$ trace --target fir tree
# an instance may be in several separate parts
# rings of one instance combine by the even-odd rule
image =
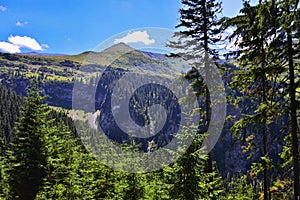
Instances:
[[[278,30],[279,34],[280,42],[278,45],[279,47],[278,51],[282,52],[281,57],[286,67],[287,64],[288,72],[289,87],[288,91],[290,122],[290,127],[292,142],[292,154],[293,166],[294,198],[295,200],[300,198],[299,165],[299,128],[297,120],[297,110],[299,110],[299,102],[297,102],[296,95],[297,84],[299,85],[299,79],[297,83],[296,74],[297,66],[299,70],[299,62],[295,61],[300,58],[299,50],[300,26],[299,19],[300,15],[299,0],[292,0],[290,1],[279,1],[280,14],[279,17],[280,29]]]
[[[221,3],[215,0],[182,0],[183,7],[179,10],[180,14],[180,23],[175,27],[179,30],[174,35],[174,40],[169,42],[168,46],[176,50],[176,54],[192,62],[196,70],[200,70],[201,65],[199,61],[203,63],[204,67],[204,76],[208,77],[211,72],[210,67],[211,62],[210,58],[218,58],[218,50],[215,46],[221,41],[222,25],[222,20],[218,18],[222,10]],[[194,85],[204,85],[204,94],[206,98],[205,106],[206,110],[206,122],[203,122],[208,128],[211,116],[210,109],[211,104],[209,92],[203,81],[205,80],[198,75],[194,80]],[[207,172],[212,172],[212,158],[210,152],[208,156]]]
[[[216,173],[216,169],[214,168],[211,173],[208,173],[206,169],[206,165],[208,157],[207,155],[203,155],[202,149],[200,149],[204,136],[203,134],[198,134],[192,143],[179,159],[173,164],[165,168],[166,179],[166,183],[169,184],[169,195],[171,199],[220,199],[225,193],[223,186],[223,182],[221,177]],[[180,141],[185,141],[189,138],[186,137],[192,137],[194,132],[196,128],[192,129],[191,127],[185,127],[185,131],[184,134],[176,136]]]
[[[47,133],[49,129],[49,125],[46,117],[47,115],[46,106],[43,102],[44,97],[41,96],[41,92],[38,88],[37,82],[33,82],[28,91],[28,96],[25,100],[25,105],[21,110],[21,114],[14,131],[15,135],[11,150],[11,154],[9,163],[12,168],[8,171],[10,191],[13,199],[17,198],[27,200],[34,199],[40,187],[42,180],[45,175],[45,166],[46,162],[44,152],[44,137]]]
[[[248,142],[248,146],[244,151],[253,151],[259,142],[253,138],[262,139],[262,145],[260,146],[261,158],[259,164],[255,164],[254,169],[258,169],[257,166],[261,166],[263,170],[257,170],[255,173],[263,172],[263,179],[264,199],[267,200],[271,198],[269,189],[270,185],[270,169],[272,166],[272,161],[269,156],[269,145],[271,136],[269,133],[269,127],[279,116],[283,112],[277,112],[283,109],[277,97],[278,91],[278,86],[282,78],[278,78],[283,69],[277,58],[278,55],[274,51],[274,45],[276,42],[276,30],[278,27],[278,22],[276,21],[277,11],[275,1],[260,1],[258,5],[252,6],[248,1],[244,1],[244,6],[241,10],[241,14],[227,21],[236,29],[231,38],[240,39],[234,42],[238,46],[238,50],[232,53],[237,59],[240,66],[236,72],[232,84],[241,91],[244,97],[237,100],[236,105],[241,106],[240,100],[248,102],[244,111],[242,118],[235,122],[231,130],[234,135],[241,133],[243,136],[241,139]],[[251,130],[252,134],[247,136],[246,130]]]

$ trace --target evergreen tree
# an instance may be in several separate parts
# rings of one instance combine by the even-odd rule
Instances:
[[[16,95],[16,93],[8,89],[0,84],[0,103],[1,101],[0,108],[0,155],[4,155],[5,151],[7,148],[12,138],[11,132],[14,126],[14,124],[19,114],[20,105],[22,104],[23,100],[21,97]]]
[[[299,12],[299,1],[264,1],[260,0],[258,6],[251,7],[249,3],[245,2],[246,5],[242,11],[245,15],[233,18],[234,24],[238,26],[234,36],[240,36],[243,42],[238,45],[242,48],[238,53],[243,61],[241,65],[247,66],[250,62],[256,69],[259,65],[261,70],[257,71],[256,75],[262,75],[261,84],[262,84],[261,91],[262,103],[260,103],[259,108],[264,108],[261,121],[263,128],[263,154],[266,155],[269,153],[267,149],[267,132],[268,126],[275,118],[271,119],[268,113],[275,115],[274,108],[277,108],[276,113],[283,115],[287,111],[283,106],[289,107],[290,119],[292,163],[294,174],[293,179],[295,200],[299,195],[299,145],[298,136],[299,128],[297,124],[297,107],[296,92],[297,84],[296,73],[297,59],[299,59],[299,50],[297,50],[297,42],[299,45]],[[269,186],[270,181],[268,177],[268,170],[264,169],[264,198],[268,199],[269,192],[267,186]],[[262,160],[261,166],[267,167],[269,162],[269,158],[264,156]],[[285,98],[289,100],[289,103],[277,100]],[[271,82],[272,93],[267,92]],[[277,92],[279,87],[285,91]],[[288,148],[285,148],[284,153],[286,153]],[[283,82],[287,77],[288,81]],[[271,77],[276,77],[272,81]],[[258,79],[253,79],[258,83]],[[245,81],[238,80],[241,83]],[[255,17],[255,21],[251,20]]]
[[[8,167],[8,157],[7,152],[10,143],[13,138],[12,130],[14,126],[14,124],[19,114],[19,109],[23,99],[19,96],[16,95],[16,93],[8,89],[0,84],[0,103],[1,101],[0,108],[0,197],[6,198],[9,192],[7,181],[8,179],[7,173]]]
[[[170,199],[169,193],[170,187],[170,186],[166,181],[166,173],[164,173],[164,169],[161,169],[155,172],[151,172],[144,175],[145,177],[144,183],[143,184],[145,188],[145,199],[150,199],[148,200],[155,199],[162,199],[160,200]]]
[[[221,13],[221,2],[214,0],[182,0],[182,8],[179,10],[180,14],[180,19],[179,24],[175,27],[179,30],[173,36],[175,40],[169,42],[168,46],[174,49],[177,55],[181,56],[193,65],[194,67],[191,71],[195,70],[198,72],[193,74],[191,78],[189,75],[190,73],[186,76],[187,80],[192,81],[192,86],[197,96],[205,95],[205,102],[202,106],[205,111],[205,120],[199,122],[200,126],[204,126],[206,130],[199,131],[197,138],[192,145],[180,160],[174,167],[176,180],[173,185],[170,195],[175,198],[196,199],[201,198],[216,198],[218,195],[213,195],[214,191],[216,193],[218,185],[212,185],[215,182],[213,172],[213,165],[212,156],[210,152],[207,159],[202,159],[199,157],[199,152],[202,140],[201,139],[209,127],[211,115],[211,103],[209,91],[204,81],[206,75],[206,79],[213,76],[210,66],[212,63],[211,58],[218,58],[218,50],[216,47],[221,40],[222,27],[222,20],[218,18]],[[202,190],[199,188],[204,185],[208,191]],[[203,71],[204,77],[202,77],[198,71]],[[199,165],[203,165],[207,167],[203,170]],[[202,177],[210,177],[207,179]]]
[[[297,120],[297,110],[299,110],[299,102],[297,102],[296,95],[297,84],[299,85],[299,79],[297,83],[295,71],[296,73],[297,66],[299,70],[300,63],[295,60],[300,58],[299,50],[300,28],[299,18],[300,16],[299,0],[292,0],[288,1],[279,1],[280,15],[279,14],[280,29],[278,30],[279,34],[280,42],[278,45],[279,47],[278,51],[282,52],[281,57],[283,60],[285,66],[287,65],[288,70],[288,74],[289,86],[288,92],[290,120],[290,127],[292,142],[292,154],[293,166],[294,196],[295,200],[300,198],[299,165],[299,128]]]
[[[203,58],[203,61],[208,61],[209,56],[216,58],[218,57],[218,50],[215,46],[221,41],[222,37],[221,36],[222,30],[221,26],[223,21],[218,18],[222,10],[221,7],[221,3],[215,0],[182,0],[182,7],[179,11],[180,15],[180,23],[175,27],[179,30],[173,35],[176,40],[168,42],[170,43],[167,45],[177,50],[176,53],[185,58],[194,58],[198,57]],[[204,64],[206,64],[208,68],[208,62]]]
[[[14,131],[15,137],[11,149],[10,161],[9,162],[11,168],[8,172],[8,182],[11,194],[10,194],[13,199],[20,199],[29,200],[34,199],[40,187],[42,180],[45,175],[45,166],[46,162],[44,152],[44,137],[47,133],[49,129],[49,125],[45,115],[47,115],[46,106],[43,102],[44,97],[41,96],[41,92],[38,88],[37,82],[33,82],[28,91],[28,96],[25,100],[25,104],[21,111],[20,118],[19,118]]]
[[[179,30],[174,35],[175,40],[169,42],[168,46],[176,50],[176,54],[192,62],[196,69],[200,71],[201,65],[198,61],[203,62],[204,68],[204,75],[208,77],[211,73],[210,66],[211,63],[210,58],[218,58],[218,52],[216,46],[222,39],[221,35],[222,31],[221,24],[222,26],[222,20],[218,19],[221,12],[221,2],[214,0],[182,0],[183,7],[179,10],[180,14],[180,23],[175,27]],[[206,112],[206,122],[203,122],[208,128],[211,116],[210,109],[211,103],[208,88],[204,86],[204,94],[206,98],[205,106]],[[208,154],[207,172],[211,173],[213,168],[211,153]],[[199,73],[197,78],[194,79],[194,85],[205,85]]]
[[[43,181],[43,187],[38,194],[38,198],[43,199],[103,199],[108,198],[112,195],[110,194],[113,184],[110,178],[111,174],[111,170],[93,158],[74,137],[73,134],[67,126],[61,121],[47,134],[45,143],[47,164],[46,169],[47,174]]]
[[[204,135],[198,134],[192,143],[179,159],[176,162],[165,169],[166,177],[166,183],[169,184],[169,195],[171,199],[219,199],[225,195],[225,191],[223,187],[223,182],[221,177],[216,173],[216,169],[213,169],[213,172],[209,173],[207,172],[206,167],[208,156],[204,155],[200,148],[204,137]],[[192,137],[194,129],[185,127],[185,134],[176,136],[176,137],[182,141],[186,141],[188,138],[186,137]]]
[[[234,177],[230,178],[232,179],[227,183],[227,195],[226,199],[231,200],[239,199],[246,200],[250,200],[254,199],[254,196],[252,188],[250,184],[248,184],[247,177],[246,175],[239,174],[238,176]]]
[[[71,160],[74,147],[74,138],[71,138],[71,134],[69,130],[60,122],[57,128],[55,127],[52,128],[45,137],[45,146],[46,152],[45,152],[47,164],[46,165],[46,176],[43,182],[43,188],[39,194],[39,198],[48,199],[59,199],[71,197],[70,192],[72,192],[70,181],[71,177],[72,165]]]
[[[242,133],[242,140],[249,143],[247,150],[253,151],[261,139],[263,144],[260,146],[261,158],[259,164],[252,168],[256,170],[258,165],[262,167],[263,175],[264,200],[271,199],[269,190],[270,184],[270,169],[272,166],[272,160],[270,159],[269,144],[272,137],[269,133],[269,128],[271,124],[275,122],[282,113],[282,106],[278,96],[278,87],[282,78],[278,76],[283,72],[283,68],[278,60],[276,52],[274,52],[274,46],[276,43],[276,31],[278,24],[276,17],[278,14],[278,10],[274,1],[260,1],[258,5],[251,6],[249,1],[244,1],[244,6],[240,14],[227,22],[236,29],[231,37],[237,39],[236,44],[239,49],[231,54],[236,56],[240,68],[235,73],[233,80],[234,87],[239,89],[243,96],[235,104],[241,106],[240,100],[244,101],[246,108],[241,119],[235,123],[231,130],[234,135]],[[246,135],[245,130],[251,130],[252,135]],[[258,174],[261,170],[256,171]],[[257,138],[255,143],[255,138]]]

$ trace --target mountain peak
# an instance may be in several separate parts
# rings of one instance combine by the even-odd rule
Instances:
[[[121,43],[117,43],[111,46],[112,47],[116,46],[117,47],[123,47],[132,48],[130,46],[123,42],[119,42]]]
[[[135,50],[135,49],[126,44],[122,42],[120,43],[115,44],[108,48],[102,51],[105,52],[114,52],[125,53],[130,52]]]

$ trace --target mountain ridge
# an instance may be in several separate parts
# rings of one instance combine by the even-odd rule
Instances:
[[[40,88],[44,89],[44,94],[47,95],[46,103],[51,106],[60,107],[68,110],[72,109],[72,96],[75,79],[84,88],[91,84],[96,84],[104,69],[108,67],[104,64],[109,64],[110,69],[115,70],[116,73],[123,70],[140,69],[139,73],[147,73],[148,75],[161,77],[162,76],[168,77],[176,72],[180,72],[185,67],[183,74],[191,67],[189,66],[183,66],[177,59],[168,57],[163,54],[135,50],[122,45],[115,45],[101,52],[84,52],[78,55],[64,56],[46,56],[10,54],[6,53],[0,53],[0,80],[1,84],[15,91],[19,94],[25,96],[30,77],[37,76],[40,84]],[[250,160],[246,160],[246,155],[242,154],[238,144],[232,144],[234,141],[229,132],[229,127],[225,128],[215,149],[216,160],[222,168],[220,170],[225,177],[227,172],[234,173],[238,173],[240,169],[246,172],[249,168]],[[112,61],[105,58],[98,58],[104,55],[108,57],[122,52],[126,53],[119,58]],[[84,62],[89,55],[91,59],[96,59],[97,62]],[[229,107],[230,114],[237,114],[238,111],[231,107]],[[86,97],[89,91],[83,89],[81,96]],[[234,68],[231,66],[223,63],[229,70]],[[82,101],[83,105],[86,101],[83,97]],[[87,110],[87,112],[94,112],[94,110]],[[230,77],[230,74],[225,75]]]

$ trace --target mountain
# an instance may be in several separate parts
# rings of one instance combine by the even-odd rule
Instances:
[[[52,53],[45,53],[31,52],[26,52],[22,53],[18,53],[21,55],[28,55],[43,56],[67,56],[67,54]]]
[[[107,86],[116,77],[128,70],[135,70],[135,72],[147,74],[152,76],[172,78],[176,74],[186,73],[191,67],[179,58],[172,58],[162,54],[136,50],[123,43],[118,43],[100,52],[87,51],[77,55],[62,55],[24,54],[16,54],[0,53],[0,81],[2,85],[15,91],[17,94],[25,96],[30,77],[38,75],[40,87],[43,88],[47,97],[45,102],[51,106],[60,107],[66,109],[72,109],[72,96],[75,80],[81,87],[80,94],[82,105],[85,105],[87,101],[96,101],[96,104],[101,104],[107,96],[108,91]],[[247,160],[247,156],[241,152],[241,147],[230,134],[230,126],[226,125],[216,146],[213,153],[223,177],[228,173],[246,172],[249,168],[251,162],[255,161],[256,157],[251,160]],[[97,88],[99,98],[96,100],[90,94],[88,85],[95,85],[106,68],[106,75],[104,79],[104,83]],[[229,70],[224,74],[225,85],[227,85],[235,67],[223,63],[219,63]],[[232,106],[228,104],[227,113],[231,115],[239,116],[241,114]],[[92,108],[86,107],[85,112],[93,113],[96,111]],[[125,139],[113,131],[115,135],[111,136],[116,139],[120,136],[120,140]],[[107,119],[103,123],[109,125],[103,128],[108,128],[111,124]],[[280,149],[274,148],[273,154],[279,153]],[[227,88],[228,96],[231,91]]]
[[[63,107],[67,109],[71,109],[72,90],[75,76],[80,79],[81,82],[85,84],[90,82],[94,82],[101,72],[108,66],[116,69],[135,70],[136,72],[153,74],[157,76],[169,76],[175,73],[179,73],[181,69],[181,65],[180,61],[175,61],[162,54],[155,54],[136,50],[123,43],[119,43],[108,48],[100,52],[86,52],[76,55],[70,55],[50,56],[31,54],[16,54],[0,53],[0,79],[1,83],[9,88],[11,88],[19,94],[25,95],[25,89],[28,83],[28,78],[36,72],[39,74],[41,85],[45,90],[46,94],[48,95],[47,102],[49,105]]]

